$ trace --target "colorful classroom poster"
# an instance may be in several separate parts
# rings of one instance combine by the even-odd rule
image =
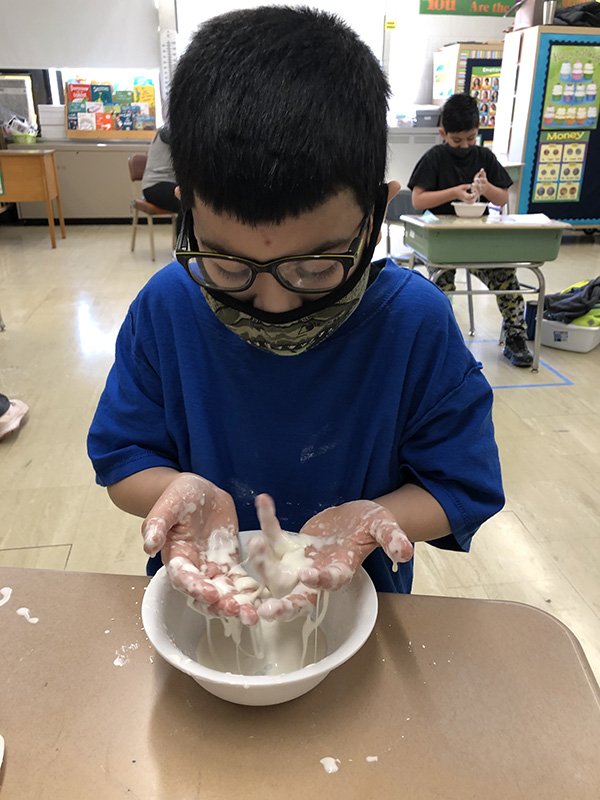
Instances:
[[[548,203],[577,202],[580,196],[586,156],[590,134],[588,131],[565,130],[541,132],[533,185],[532,202]]]
[[[542,130],[567,129],[576,130],[593,129],[597,127],[600,102],[597,88],[600,81],[600,47],[580,45],[552,45],[550,53],[543,110]]]
[[[471,73],[471,77],[469,90],[472,97],[476,99],[478,103],[480,117],[479,124],[480,129],[489,129],[494,128],[497,107],[500,73],[500,66],[473,66]]]

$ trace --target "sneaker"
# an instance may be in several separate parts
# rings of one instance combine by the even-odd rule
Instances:
[[[503,353],[505,357],[509,359],[514,366],[521,367],[528,367],[532,365],[533,361],[533,355],[528,349],[526,337],[524,332],[519,331],[514,333],[507,334]]]
[[[8,409],[0,418],[0,441],[8,435],[18,429],[23,419],[30,409],[25,403],[19,400],[10,400],[10,405]]]

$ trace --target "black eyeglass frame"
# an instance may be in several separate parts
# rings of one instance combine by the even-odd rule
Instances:
[[[185,211],[175,254],[177,260],[184,268],[191,279],[197,284],[206,288],[233,294],[245,291],[253,284],[258,274],[269,273],[287,290],[301,294],[321,294],[336,290],[345,282],[351,269],[355,263],[366,231],[373,212],[373,208],[364,216],[358,235],[353,239],[346,253],[311,254],[290,256],[266,262],[259,262],[226,254],[189,249],[192,243],[197,243],[193,234],[190,230],[192,223],[192,215],[190,210]],[[278,271],[278,267],[283,264],[300,260],[305,261],[328,261],[335,260],[341,263],[343,270],[343,278],[334,286],[326,289],[320,288],[311,289],[292,286]],[[201,282],[194,276],[189,268],[189,261],[198,257],[215,258],[240,263],[248,267],[251,271],[249,279],[245,285],[234,289],[215,285],[209,281]]]

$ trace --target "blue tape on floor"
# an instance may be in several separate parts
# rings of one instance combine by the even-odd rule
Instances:
[[[556,386],[571,386],[575,384],[540,358],[539,362],[539,366],[545,368],[556,376],[560,381],[534,383],[494,385],[490,383],[492,389],[523,388],[532,388]],[[497,344],[497,338],[490,340],[464,340],[467,346],[478,344],[492,343]],[[526,368],[519,368],[510,366],[513,370],[517,369],[524,372]],[[540,374],[538,370],[538,375]]]

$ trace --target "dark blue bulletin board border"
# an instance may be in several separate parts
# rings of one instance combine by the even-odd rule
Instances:
[[[576,203],[539,203],[531,202],[542,127],[543,106],[552,45],[580,45],[600,47],[598,36],[586,35],[576,37],[566,34],[547,34],[541,33],[538,48],[537,71],[532,97],[524,160],[519,209],[527,208],[527,213],[542,213],[550,218],[567,222],[575,225],[600,224],[600,131],[598,127],[590,132],[584,175],[581,187],[580,200]],[[581,213],[585,210],[594,212],[585,216]],[[541,73],[541,65],[544,65],[543,77]]]

